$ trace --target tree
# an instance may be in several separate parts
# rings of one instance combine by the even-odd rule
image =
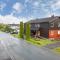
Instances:
[[[5,26],[4,31],[6,32],[10,32],[10,26],[6,25]]]
[[[19,34],[19,38],[23,38],[24,30],[23,22],[20,22],[20,29]]]
[[[0,24],[0,31],[7,32],[13,32],[14,31],[9,25],[5,24]]]
[[[7,32],[13,32],[15,30],[13,29],[8,25],[5,25],[4,31]]]
[[[28,23],[26,23],[26,40],[30,40],[30,24]]]
[[[0,30],[2,31],[4,27],[3,28],[3,24],[0,24]]]

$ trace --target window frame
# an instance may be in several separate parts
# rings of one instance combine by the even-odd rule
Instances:
[[[52,23],[50,23],[50,27],[54,27],[54,22]]]
[[[58,27],[60,27],[60,22],[58,22]]]

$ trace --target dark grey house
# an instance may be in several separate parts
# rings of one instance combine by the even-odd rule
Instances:
[[[33,36],[37,35],[35,36],[41,36],[47,38],[60,38],[60,17],[58,16],[52,16],[50,17],[44,18],[32,20],[28,21],[30,23],[31,27],[31,35]],[[25,25],[27,23],[26,21]]]

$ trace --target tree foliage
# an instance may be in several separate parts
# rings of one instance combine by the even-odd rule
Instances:
[[[26,23],[26,40],[30,40],[30,24],[28,23]]]
[[[7,32],[13,32],[14,30],[12,28],[11,29],[9,25],[5,25],[4,31]]]
[[[23,22],[20,22],[20,29],[19,34],[19,38],[23,38],[24,30]]]
[[[0,31],[6,32],[10,32],[15,31],[11,28],[10,27],[10,26],[6,24],[0,24]]]

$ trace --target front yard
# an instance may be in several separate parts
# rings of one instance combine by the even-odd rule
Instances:
[[[49,44],[52,44],[57,42],[55,39],[55,41],[47,39],[43,39],[33,38],[29,39],[31,40],[26,40],[27,42],[33,44],[34,45],[41,46],[45,46]],[[18,34],[11,34],[15,37],[18,38]]]
[[[33,44],[33,45],[39,46],[39,47],[45,47],[50,49],[53,50],[56,53],[60,54],[60,47],[59,47],[60,46],[59,43],[60,41],[57,41],[57,40],[49,40],[49,39],[38,39],[38,38],[30,38],[30,40],[25,40],[27,43]],[[18,34],[12,34],[14,37],[18,38]],[[58,44],[58,45],[57,44]],[[59,46],[58,46],[59,45]]]
[[[56,43],[58,41],[55,41],[47,39],[40,39],[32,38],[26,42],[30,43],[41,47],[43,46],[47,46],[45,45]]]

